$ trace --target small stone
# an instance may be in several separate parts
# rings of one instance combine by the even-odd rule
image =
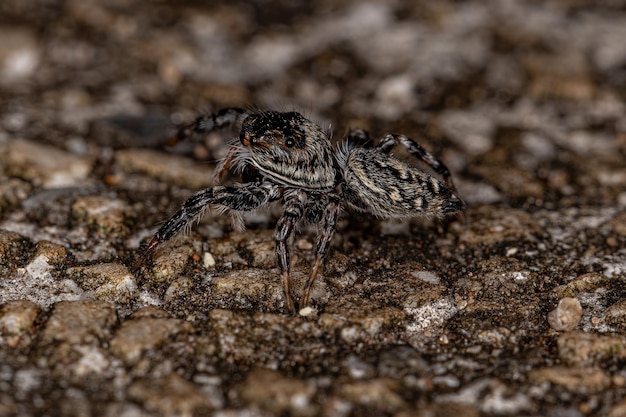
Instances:
[[[578,276],[566,284],[555,287],[553,290],[559,297],[575,297],[581,293],[592,292],[603,286],[608,284],[608,280],[604,275],[594,272]]]
[[[128,234],[128,229],[125,224],[126,216],[130,210],[130,208],[127,203],[121,200],[98,196],[86,196],[77,198],[72,206],[72,214],[74,218],[83,223],[99,234],[107,236],[118,236]]]
[[[555,385],[561,386],[569,391],[580,394],[590,394],[599,392],[611,386],[611,379],[610,375],[602,370],[594,368],[580,367],[569,368],[562,366],[553,366],[531,371],[529,374],[529,378],[533,383],[538,384],[548,382]]]
[[[60,342],[71,344],[80,344],[99,343],[110,339],[113,326],[117,323],[117,314],[114,305],[103,301],[86,300],[82,301],[63,301],[55,304],[51,315],[47,322],[41,335],[41,343],[45,345]]]
[[[301,309],[300,308],[299,315],[303,317],[307,317],[312,315],[317,311],[311,307],[308,306]]]
[[[573,331],[565,333],[559,337],[557,344],[560,358],[564,363],[574,365],[590,365],[610,359],[618,361],[626,358],[626,338],[621,336],[613,336],[582,332],[583,331]]]
[[[203,264],[205,268],[211,268],[215,266],[216,264],[215,258],[213,256],[210,252],[205,252],[203,255]]]
[[[407,405],[403,398],[397,393],[400,387],[397,381],[385,378],[376,378],[368,380],[343,384],[340,389],[342,395],[350,400],[374,410],[379,410],[388,413],[393,413],[401,410],[407,408]],[[373,414],[379,414],[374,412]]]
[[[608,413],[608,417],[626,417],[626,399],[625,399],[611,407]]]
[[[136,364],[140,359],[143,353],[149,350],[153,350],[157,348],[167,340],[181,333],[190,332],[192,329],[190,324],[182,320],[170,318],[147,318],[125,320],[117,331],[110,343],[110,348],[111,352],[120,358],[128,365]]]
[[[40,309],[38,305],[32,302],[24,300],[16,300],[12,301],[9,301],[0,307],[0,335],[17,335],[31,330],[40,311]]]
[[[0,263],[0,272],[4,273],[8,271],[10,266],[21,259],[26,251],[30,243],[27,238],[17,233],[2,229],[0,229],[0,259],[3,259]]]
[[[24,140],[15,140],[8,143],[5,159],[5,171],[10,175],[19,177],[30,181],[45,188],[55,188],[75,186],[86,180],[92,169],[92,161],[86,158],[77,156],[54,147]]]
[[[157,252],[157,256],[154,258],[154,262],[152,270],[153,274],[153,279],[158,282],[165,282],[173,279],[181,274],[184,270],[189,260],[195,252],[192,246],[184,244],[180,246],[166,248]]]
[[[142,404],[144,408],[151,412],[166,416],[176,416],[209,415],[210,411],[214,406],[195,385],[176,374],[170,374],[162,377],[146,379],[142,379],[132,383],[128,389],[128,394],[129,398]]]
[[[64,246],[44,240],[37,242],[35,249],[35,253],[34,258],[43,257],[46,261],[46,262],[53,266],[61,266],[65,264],[69,257],[70,253],[68,249]]]
[[[582,316],[582,308],[578,299],[566,297],[559,301],[557,308],[548,313],[547,320],[552,328],[557,331],[569,331],[575,329],[580,321]]]
[[[438,284],[440,283],[440,279],[438,275],[434,272],[432,271],[413,271],[412,270],[411,275],[416,278],[427,283],[434,284]]]
[[[105,263],[81,267],[76,267],[68,269],[68,275],[80,285],[83,289],[92,291],[96,298],[103,300],[115,302],[126,303],[138,296],[138,289],[135,277],[130,272],[126,266],[118,263]]]
[[[284,376],[278,372],[266,369],[255,369],[246,378],[239,390],[240,396],[245,402],[259,407],[275,415],[287,414],[297,416],[308,416],[314,414],[315,406],[311,401],[315,393],[315,389],[313,385],[301,380]]]
[[[117,315],[113,305],[105,302],[89,300],[72,302],[66,301],[56,303],[50,317],[46,323],[40,339],[40,364],[46,364],[52,368],[53,373],[62,378],[66,378],[77,383],[90,375],[98,375],[102,377],[111,377],[115,371],[111,358],[105,349],[106,343],[110,338],[114,326],[117,322]]]
[[[296,247],[301,250],[308,251],[312,250],[313,248],[313,244],[308,240],[304,238],[301,238],[296,241]]]
[[[626,300],[620,300],[612,305],[608,308],[605,314],[605,320],[607,324],[614,326],[619,327],[623,329],[626,328]]]
[[[21,81],[31,77],[39,64],[40,58],[40,51],[35,32],[31,30],[3,25],[0,29],[0,38],[3,40],[0,46],[0,83],[9,86],[13,83]]]
[[[211,185],[214,170],[205,164],[193,163],[190,159],[147,149],[124,149],[116,152],[115,157],[116,162],[125,172],[132,173],[141,173],[168,183],[177,185],[194,190],[202,189]]]
[[[16,178],[0,178],[0,216],[6,213],[16,206],[28,197],[32,190],[32,186],[26,181]],[[0,152],[2,152],[1,147]]]

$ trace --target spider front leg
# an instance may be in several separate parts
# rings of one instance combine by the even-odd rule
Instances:
[[[381,152],[385,153],[389,153],[396,144],[400,144],[412,155],[416,157],[431,167],[437,174],[441,175],[446,186],[456,195],[457,193],[449,170],[445,164],[433,155],[424,149],[423,147],[413,140],[404,135],[398,134],[386,134],[381,140],[376,149]]]
[[[205,189],[196,193],[184,202],[182,206],[174,215],[170,217],[156,233],[144,250],[142,258],[146,258],[162,243],[173,237],[181,230],[199,218],[209,205],[220,205],[238,211],[249,211],[257,209],[272,201],[277,200],[282,195],[282,191],[276,185],[268,183],[257,184],[253,183],[246,183],[228,187],[218,186]]]
[[[316,254],[315,259],[312,265],[310,273],[304,288],[303,295],[301,302],[301,307],[309,306],[310,292],[330,246],[330,243],[334,234],[336,226],[336,221],[339,213],[340,201],[338,195],[332,195],[326,210],[323,227],[318,237],[316,248]]]

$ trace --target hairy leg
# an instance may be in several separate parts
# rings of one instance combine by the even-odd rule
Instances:
[[[444,182],[449,189],[455,194],[457,194],[456,189],[453,183],[449,170],[446,165],[416,142],[404,135],[396,134],[386,134],[381,140],[376,149],[384,153],[389,153],[397,143],[398,144],[402,145],[408,152],[428,165],[438,174],[442,176]]]
[[[340,205],[340,201],[338,195],[333,195],[331,198],[326,210],[323,227],[318,237],[316,248],[316,255],[303,292],[303,296],[301,300],[301,307],[306,307],[309,303],[311,289],[314,283],[320,268],[329,249],[331,240],[334,234]]]
[[[182,127],[178,132],[176,136],[176,141],[188,139],[194,133],[207,133],[239,123],[240,123],[251,114],[248,110],[237,108],[225,108],[216,113],[201,116],[196,119],[195,122],[187,126]]]
[[[151,240],[144,251],[144,258],[151,253],[162,243],[173,237],[181,230],[200,217],[209,205],[220,205],[238,211],[248,211],[260,208],[266,204],[279,198],[282,193],[276,185],[267,183],[263,184],[253,184],[249,183],[236,185],[230,187],[218,186],[205,189],[198,192],[185,201],[180,209],[164,223]]]
[[[275,235],[277,263],[281,273],[281,277],[285,302],[285,308],[293,314],[296,312],[293,294],[291,287],[289,240],[297,223],[302,219],[304,213],[306,198],[303,192],[293,192],[285,197],[283,214],[277,223]]]

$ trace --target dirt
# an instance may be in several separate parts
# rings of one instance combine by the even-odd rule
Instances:
[[[0,8],[0,415],[31,416],[398,416],[626,416],[626,73],[626,8],[620,1],[579,1],[299,2],[182,2],[4,0]],[[246,231],[235,230],[228,216],[211,209],[191,231],[158,248],[151,263],[135,268],[141,247],[191,193],[211,185],[216,160],[224,156],[234,132],[226,130],[174,145],[169,141],[177,125],[226,106],[299,111],[329,130],[338,143],[349,128],[365,128],[376,138],[391,131],[412,137],[448,164],[460,194],[469,205],[463,217],[396,221],[343,212],[324,271],[312,290],[312,308],[296,316],[286,314],[275,260],[273,231],[281,206],[244,216]],[[295,287],[302,288],[315,252],[316,228],[302,227],[292,244]]]

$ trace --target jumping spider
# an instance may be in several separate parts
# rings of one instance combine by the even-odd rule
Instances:
[[[200,217],[209,205],[216,205],[235,213],[259,209],[271,202],[280,200],[284,206],[282,216],[278,221],[275,233],[277,263],[280,270],[286,310],[294,313],[296,304],[291,286],[289,240],[295,228],[303,221],[321,225],[316,247],[316,254],[299,304],[302,308],[308,305],[312,286],[327,254],[339,212],[345,207],[384,218],[407,218],[421,216],[440,216],[461,211],[466,205],[456,194],[449,171],[444,164],[414,141],[403,135],[386,134],[375,148],[356,147],[357,139],[368,139],[368,133],[359,129],[350,131],[341,145],[335,148],[331,145],[329,134],[297,112],[266,111],[257,113],[238,108],[226,108],[216,113],[199,117],[193,124],[179,130],[178,138],[186,138],[195,133],[205,133],[232,125],[240,125],[239,143],[232,145],[226,158],[216,168],[216,184],[224,173],[230,169],[241,174],[243,182],[230,186],[218,185],[199,191],[185,201],[182,207],[158,230],[145,249],[144,258],[151,254],[158,246]],[[392,156],[391,151],[396,144],[401,144],[408,152],[427,164],[443,178],[443,182]]]

